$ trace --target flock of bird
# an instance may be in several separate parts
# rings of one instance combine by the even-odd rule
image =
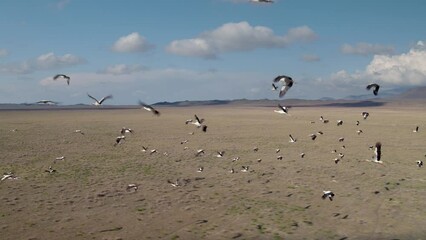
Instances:
[[[284,75],[279,75],[273,79],[272,86],[272,91],[279,91],[278,98],[283,98],[287,92],[291,89],[295,82],[291,77]],[[205,125],[205,119],[199,117],[195,114],[193,119],[189,119],[185,121],[185,125],[192,124],[203,132],[207,132],[207,125]],[[374,146],[370,146],[370,150],[374,150],[374,156],[366,161],[382,164],[381,151],[382,144],[378,141]],[[116,137],[114,146],[117,146],[125,141],[127,133],[133,134],[133,130],[129,128],[123,127],[120,131],[120,135]],[[160,116],[160,112],[153,107],[139,100],[139,104],[141,108],[150,112],[155,116]],[[99,100],[89,94],[87,94],[89,98],[93,99],[95,101],[93,105],[98,106],[102,105],[107,99],[112,99],[112,95],[107,95]],[[273,111],[279,114],[290,115],[289,112],[290,106],[284,106],[278,103],[278,110]],[[366,86],[367,91],[373,89],[373,94],[377,97],[380,87],[377,83],[373,83]],[[53,77],[54,81],[61,79],[66,80],[67,85],[70,85],[71,77],[64,74],[58,74]],[[335,194],[330,190],[324,190],[323,192],[322,199],[326,199],[333,200]],[[8,179],[17,179],[17,176],[13,173],[9,172],[4,174],[0,181]],[[309,135],[311,140],[315,141],[319,135],[323,135],[322,130]],[[182,186],[182,184],[178,179],[175,181],[167,180],[174,187]],[[136,191],[139,187],[135,184],[129,184],[126,189]],[[333,159],[336,165],[344,157],[344,153],[339,153],[338,158]],[[198,149],[195,155],[197,157],[205,154],[205,149]],[[50,166],[44,171],[51,174],[57,171]],[[217,151],[216,157],[221,158],[225,155],[225,151]],[[56,104],[55,102],[47,100],[43,100],[38,102],[44,104]],[[370,114],[367,112],[360,113],[365,121],[368,118]],[[289,133],[290,143],[296,143],[297,139],[292,136],[293,135]],[[325,124],[329,123],[329,120],[324,118],[323,116],[320,116],[320,121]],[[242,166],[241,172],[249,172],[249,166]],[[418,167],[422,167],[424,162],[419,159],[416,163]],[[344,123],[343,120],[337,120],[336,125],[341,127]],[[79,129],[74,132],[83,135],[86,133]],[[62,156],[55,159],[55,162],[66,159]],[[258,2],[265,2],[272,3],[272,1],[266,0],[255,0]],[[197,170],[197,172],[203,172],[204,167],[200,166]],[[156,148],[149,151],[151,155],[157,152]],[[142,152],[146,152],[148,151],[147,147],[142,146]],[[419,130],[418,125],[413,131],[416,134]],[[357,132],[358,135],[364,132],[360,128]],[[337,140],[343,143],[345,139],[342,137]],[[234,162],[240,159],[236,157],[231,160]],[[299,157],[304,158],[305,153],[301,153]],[[276,158],[281,161],[283,158],[281,155]],[[259,148],[255,147],[252,151],[257,152]],[[235,173],[233,167],[229,172],[231,173]],[[185,144],[189,140],[185,140],[180,143]],[[279,153],[281,149],[276,149],[275,152]],[[361,123],[356,120],[357,127]],[[337,153],[337,151],[333,149],[332,153]],[[344,145],[340,148],[345,149]],[[311,123],[315,123],[315,121],[311,121]],[[167,155],[166,151],[163,155]],[[257,162],[261,162],[260,158]],[[186,146],[184,150],[188,149]],[[189,134],[194,134],[193,132]]]

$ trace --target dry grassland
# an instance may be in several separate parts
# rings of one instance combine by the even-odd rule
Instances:
[[[290,108],[291,117],[274,113],[273,108],[228,107],[211,107],[160,108],[160,118],[141,110],[0,111],[0,173],[12,171],[20,178],[13,180],[5,180],[0,183],[0,225],[1,239],[420,239],[426,239],[426,169],[417,167],[415,161],[426,160],[426,110],[398,108]],[[367,162],[374,153],[368,148],[377,141],[382,141],[383,165]],[[185,119],[193,118],[194,114],[206,119],[207,133],[203,133],[193,125],[185,125]],[[127,134],[124,143],[114,147],[114,141],[122,127],[132,128],[135,134]],[[332,190],[336,195],[333,201],[321,200],[322,190]],[[133,183],[140,186],[136,192],[126,190],[126,186]],[[143,145],[159,151],[154,154],[141,151]],[[325,132],[313,141],[307,136],[318,131]],[[345,156],[337,165],[333,161],[341,151]],[[195,157],[196,150],[203,148],[206,153],[202,156]],[[370,112],[370,118],[363,120],[361,114],[364,110]],[[327,125],[318,121],[321,115],[330,120]],[[180,180],[181,186],[173,187],[168,181]],[[289,133],[298,139],[297,143],[289,143]],[[45,171],[50,164],[57,172],[50,174]],[[215,157],[218,150],[226,151],[223,158]],[[240,172],[242,166],[250,166],[248,173]],[[65,156],[65,160],[54,163],[55,157]],[[418,133],[411,132],[417,124],[421,127]],[[338,119],[344,120],[343,126],[335,126]],[[199,166],[205,167],[203,172],[196,172]],[[86,135],[73,132],[80,128]],[[339,142],[338,137],[345,137],[344,142]],[[357,119],[361,122],[359,126],[354,125]],[[236,170],[234,174],[229,172],[232,167]],[[364,134],[355,133],[361,128]],[[304,151],[305,158],[298,156]],[[280,154],[284,159],[276,160]]]

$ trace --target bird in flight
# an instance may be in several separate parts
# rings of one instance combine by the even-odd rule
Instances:
[[[362,115],[365,121],[369,116],[369,113],[367,112],[362,112]]]
[[[139,100],[139,105],[141,105],[143,109],[144,109],[153,113],[154,115],[159,116],[160,114],[160,112],[155,109],[151,106],[147,104],[146,104]]]
[[[64,74],[58,74],[54,76],[53,79],[54,80],[56,80],[60,78],[66,79],[67,83],[68,86],[70,83],[70,77]]]
[[[376,97],[378,94],[378,93],[380,86],[378,84],[374,83],[367,85],[366,88],[367,90],[371,90],[369,89],[373,88],[373,93]]]
[[[415,133],[417,133],[419,130],[419,126],[415,126],[417,127],[412,131]]]
[[[274,1],[272,0],[250,0],[250,2],[257,3],[274,3]]]
[[[122,142],[124,140],[125,140],[126,137],[124,135],[116,137],[116,141],[114,145],[115,146],[116,146]]]
[[[416,163],[418,167],[422,167],[423,165],[423,161],[419,160],[417,161],[416,162]]]
[[[373,162],[378,163],[384,163],[381,160],[381,148],[382,144],[380,142],[376,142],[374,150],[374,154],[375,154],[373,157]],[[366,160],[369,161],[371,160]]]
[[[129,128],[123,127],[120,131],[120,132],[124,137],[125,133],[132,133],[132,135],[134,131],[133,130]]]
[[[281,114],[286,114],[287,116],[288,112],[288,109],[291,107],[285,107],[279,104],[278,105],[279,110],[274,110],[274,112]]]
[[[196,115],[194,115],[195,119],[195,121],[191,119],[190,120],[186,120],[186,124],[190,123],[194,125],[198,128],[201,128],[203,132],[206,132],[207,128],[207,126],[203,124],[204,120],[202,117],[201,119]]]
[[[289,133],[289,138],[290,138],[289,142],[292,143],[294,143],[298,140],[294,138],[292,138],[294,137],[290,134]]]
[[[282,82],[283,84],[283,85],[280,90],[279,96],[280,98],[284,97],[284,96],[288,90],[292,87],[294,82],[292,78],[288,76],[284,75],[279,75],[272,81],[275,83]]]
[[[51,105],[55,105],[59,103],[49,100],[41,100],[36,103],[38,104],[42,104]]]
[[[95,100],[95,102],[91,104],[97,106],[98,106],[102,104],[105,100],[113,98],[113,97],[114,96],[110,95],[104,97],[100,100],[98,100],[89,94],[87,92],[88,97],[89,97],[94,100]]]

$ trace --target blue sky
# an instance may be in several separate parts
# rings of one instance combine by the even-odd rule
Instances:
[[[384,90],[399,87],[412,87],[426,85],[426,35],[425,21],[426,1],[374,0],[345,1],[339,0],[329,1],[277,0],[271,4],[254,3],[247,0],[158,0],[154,1],[70,0],[1,0],[0,5],[0,102],[19,103],[48,99],[66,104],[91,103],[86,93],[99,97],[111,94],[115,97],[109,104],[136,104],[138,99],[147,102],[218,99],[278,99],[278,93],[271,91],[272,78],[283,74],[291,76],[297,82],[284,98],[296,98],[315,99],[325,97],[341,97],[366,94],[365,85],[371,82],[379,82]],[[52,77],[58,73],[63,73],[71,76],[71,83],[68,87],[64,81],[53,81]]]

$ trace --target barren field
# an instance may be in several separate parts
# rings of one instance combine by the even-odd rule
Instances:
[[[358,108],[291,108],[289,117],[274,113],[275,108],[261,107],[218,107],[158,108],[162,115],[157,117],[144,110],[100,110],[0,111],[0,173],[12,172],[19,178],[0,181],[0,239],[276,239],[426,239],[426,169],[417,167],[416,160],[426,160],[426,110],[400,107],[393,109],[382,107]],[[382,144],[382,164],[365,161],[372,158],[373,151],[368,148],[379,140]],[[191,124],[184,123],[195,114],[204,119],[208,128],[206,134]],[[115,140],[123,126],[134,130],[133,134],[127,133],[125,141],[114,147]],[[333,201],[321,198],[324,189],[336,193]],[[313,141],[308,135],[319,131],[324,132]],[[334,160],[340,152],[345,155],[337,165]],[[362,120],[362,111],[368,111],[371,116],[366,120]],[[330,120],[327,125],[318,120],[321,115]],[[138,184],[138,190],[127,189],[128,184]],[[205,149],[205,155],[196,156],[197,149]],[[297,139],[296,143],[289,143],[289,133]],[[222,158],[216,157],[216,151],[226,151]],[[345,121],[342,126],[335,125],[338,119]],[[45,172],[50,166],[57,171],[52,173]],[[249,172],[242,172],[242,166],[249,166]],[[417,133],[412,132],[416,125],[420,127]],[[147,146],[147,152],[142,152],[142,146]],[[198,167],[203,167],[203,172],[197,172]],[[66,159],[54,161],[63,155]],[[157,149],[156,153],[150,154],[151,149]],[[74,133],[78,129],[85,134]],[[337,140],[344,136],[343,143]],[[360,128],[364,133],[356,134]]]

